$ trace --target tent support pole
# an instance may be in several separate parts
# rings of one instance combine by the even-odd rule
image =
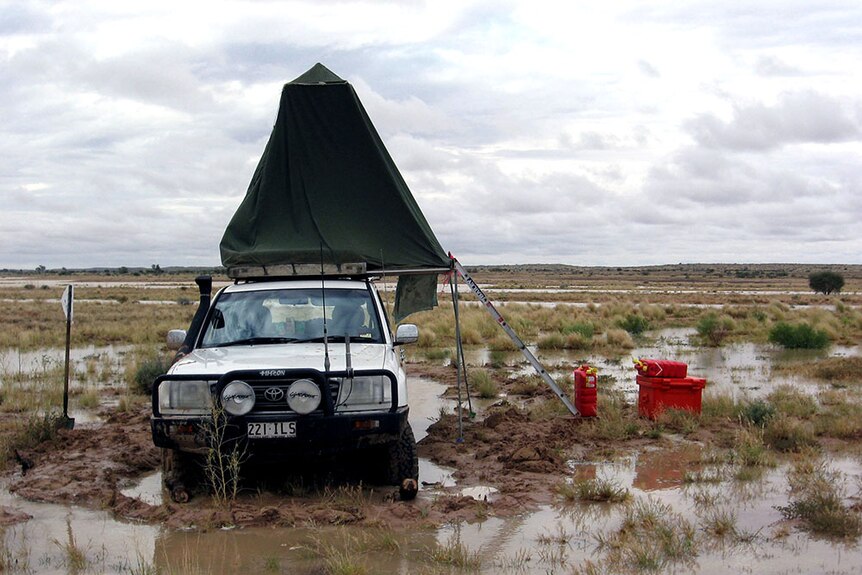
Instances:
[[[464,359],[461,338],[459,312],[456,283],[457,279],[453,273],[449,276],[450,288],[452,292],[452,297],[455,320],[456,354],[458,404],[457,408],[458,426],[458,434],[457,443],[463,443],[463,411],[461,391],[462,371],[463,363]],[[464,378],[466,381],[466,374]]]

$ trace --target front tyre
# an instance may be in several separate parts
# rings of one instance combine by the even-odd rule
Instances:
[[[397,441],[388,446],[388,458],[387,483],[398,486],[400,499],[406,501],[414,499],[418,492],[418,459],[413,431],[408,422],[403,428]]]
[[[162,448],[162,475],[163,485],[168,491],[172,500],[177,503],[187,503],[191,497],[191,489],[196,481],[196,466],[192,455],[168,448]]]

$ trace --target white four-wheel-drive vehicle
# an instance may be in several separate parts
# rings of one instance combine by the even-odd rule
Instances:
[[[155,444],[164,449],[165,479],[177,499],[188,497],[184,477],[190,466],[200,465],[209,451],[241,448],[244,457],[277,468],[327,454],[363,450],[382,482],[398,486],[402,499],[414,498],[418,488],[418,463],[413,432],[408,422],[407,385],[398,345],[414,342],[418,336],[417,326],[403,323],[393,335],[376,288],[370,279],[322,279],[249,281],[225,287],[211,300],[202,287],[201,308],[188,333],[179,330],[169,333],[169,346],[176,348],[184,342],[183,355],[154,383],[152,429]]]

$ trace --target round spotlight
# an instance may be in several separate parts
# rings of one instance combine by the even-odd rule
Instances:
[[[319,388],[313,381],[306,379],[300,379],[291,384],[287,393],[287,402],[290,408],[295,412],[303,415],[310,413],[318,408],[321,402],[321,393]]]
[[[221,394],[222,405],[227,413],[234,416],[241,416],[250,412],[255,404],[255,395],[253,390],[250,385],[242,381],[234,381],[225,386]]]

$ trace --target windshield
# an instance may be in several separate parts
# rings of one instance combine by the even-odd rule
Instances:
[[[353,341],[373,343],[384,343],[378,315],[369,291],[349,289],[325,289],[325,308],[323,294],[320,288],[305,289],[289,289],[224,293],[217,300],[205,327],[201,341],[201,347],[282,343],[294,343],[323,341],[324,329],[324,315],[329,341],[343,341],[348,337]]]

